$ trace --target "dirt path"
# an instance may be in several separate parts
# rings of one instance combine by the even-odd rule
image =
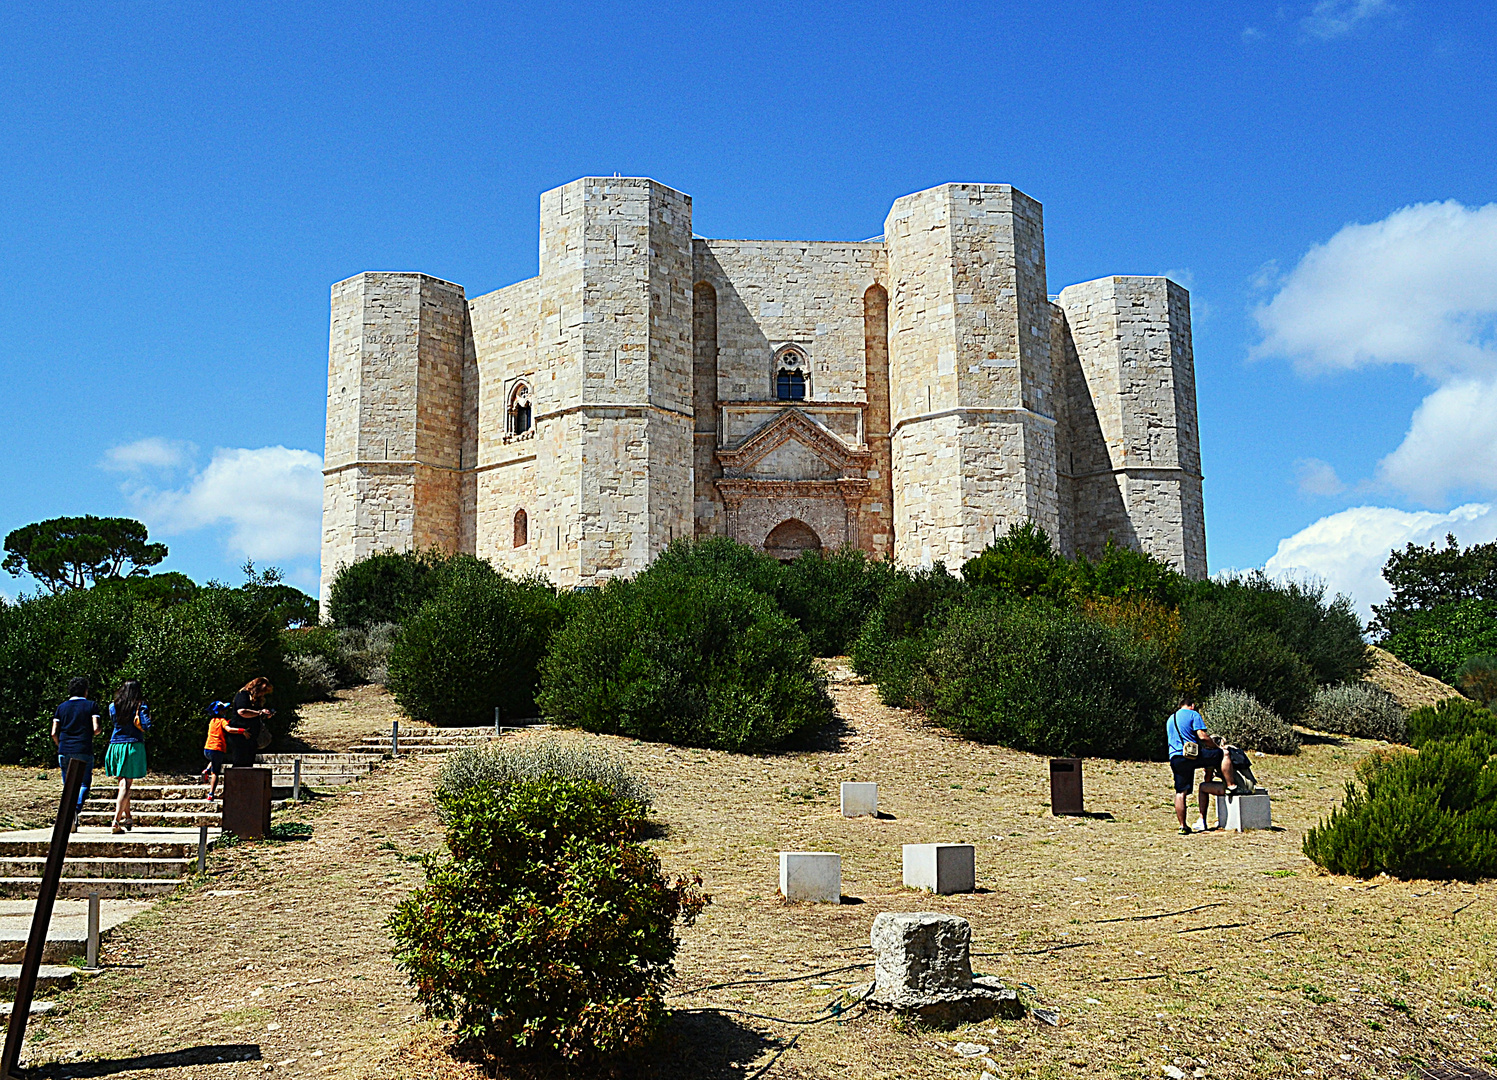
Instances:
[[[305,820],[315,828],[309,841],[231,846],[211,856],[209,873],[115,932],[103,950],[107,971],[67,997],[65,1014],[32,1025],[26,1056],[32,1061],[56,1063],[27,1075],[82,1077],[124,1075],[182,1080],[266,1075],[359,1077],[386,1047],[402,1043],[418,1020],[406,985],[394,967],[383,925],[395,901],[422,878],[408,856],[433,844],[436,834],[428,792],[434,763],[404,762],[380,769],[352,794],[325,800],[276,821]]]

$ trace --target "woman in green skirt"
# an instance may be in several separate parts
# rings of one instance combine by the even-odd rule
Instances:
[[[113,728],[105,759],[106,775],[120,779],[116,803],[112,832],[117,834],[133,828],[130,801],[131,786],[134,780],[144,777],[147,771],[147,757],[143,740],[146,732],[150,730],[151,722],[140,683],[134,680],[127,680],[121,686],[109,710]]]

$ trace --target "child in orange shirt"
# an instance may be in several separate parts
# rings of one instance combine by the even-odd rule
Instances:
[[[225,702],[215,702],[209,711],[210,723],[204,750],[204,757],[209,763],[201,775],[202,781],[210,787],[206,798],[211,802],[216,796],[216,791],[221,773],[227,758],[227,745],[224,730],[227,720]]]

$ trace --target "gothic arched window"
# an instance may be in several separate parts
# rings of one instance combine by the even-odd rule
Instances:
[[[516,384],[511,393],[507,414],[508,435],[522,435],[532,429],[533,417],[530,389],[526,383],[522,382]]]
[[[519,509],[515,514],[513,524],[513,548],[525,547],[528,542],[528,517],[525,509]]]
[[[806,355],[794,347],[788,346],[777,352],[775,360],[775,398],[784,401],[803,401],[807,396],[810,367]]]

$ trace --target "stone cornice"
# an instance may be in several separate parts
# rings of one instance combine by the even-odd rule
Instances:
[[[793,439],[805,445],[835,469],[844,472],[865,469],[872,463],[872,455],[869,451],[853,449],[831,432],[798,409],[787,407],[774,419],[757,430],[734,449],[718,449],[717,456],[724,470],[736,473],[745,472],[769,453]]]
[[[746,478],[724,478],[715,482],[727,508],[734,509],[747,499],[780,499],[803,498],[818,499],[839,498],[848,503],[854,503],[864,498],[871,488],[871,481],[861,478],[847,478],[831,480],[766,480]]]
[[[955,415],[991,416],[996,419],[1008,418],[1014,420],[1033,419],[1052,427],[1056,425],[1056,419],[1023,407],[955,407],[918,414],[901,419],[895,423],[890,434],[896,433],[907,424],[929,421]]]

